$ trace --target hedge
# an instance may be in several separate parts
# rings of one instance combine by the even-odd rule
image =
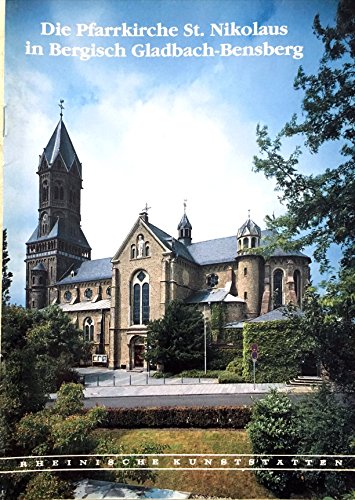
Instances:
[[[299,323],[294,320],[276,320],[274,321],[255,323],[245,323],[243,329],[243,376],[246,381],[252,381],[252,367],[251,348],[252,344],[257,344],[258,348],[258,355],[256,365],[256,383],[281,382],[286,382],[300,374],[302,362],[314,352],[314,341],[307,336],[302,330]]]
[[[107,408],[107,416],[100,427],[109,428],[120,428],[124,429],[143,428],[224,428],[243,429],[250,420],[251,414],[251,408],[247,407],[162,407],[156,408]]]
[[[245,382],[243,378],[240,374],[234,373],[227,371],[220,373],[218,380],[219,384],[236,383],[243,383]]]

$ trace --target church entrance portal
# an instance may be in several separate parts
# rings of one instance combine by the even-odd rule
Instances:
[[[131,340],[130,345],[130,351],[131,369],[143,369],[144,367],[144,359],[145,345],[144,338],[140,336],[136,336]]]

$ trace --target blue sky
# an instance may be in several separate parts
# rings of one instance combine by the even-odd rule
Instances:
[[[93,250],[93,258],[113,256],[147,201],[150,208],[150,221],[176,237],[176,228],[183,212],[183,200],[187,198],[187,212],[193,227],[193,241],[233,235],[245,220],[250,208],[252,218],[263,228],[265,214],[282,213],[273,182],[252,171],[252,158],[257,152],[255,133],[257,123],[267,124],[275,134],[294,111],[299,112],[302,94],[293,90],[293,81],[300,63],[308,73],[316,70],[323,48],[312,32],[313,17],[318,11],[324,24],[332,23],[336,9],[335,0],[164,0],[7,0],[5,43],[5,89],[6,123],[4,179],[4,226],[8,228],[9,249],[14,280],[11,292],[13,302],[24,304],[25,243],[36,226],[38,214],[38,157],[47,143],[59,119],[58,101],[64,98],[64,120],[83,166],[82,227]],[[149,43],[153,46],[162,47],[169,43],[192,47],[206,43],[215,48],[224,43],[254,47],[264,42],[274,45],[303,45],[303,59],[295,59],[289,56],[177,58],[136,58],[130,52],[132,45]],[[76,25],[92,22],[100,26],[119,26],[123,23],[153,26],[157,23],[178,27],[179,36],[172,38],[77,37]],[[105,47],[120,43],[129,54],[124,58],[93,58],[84,62],[77,57],[48,55],[50,42],[69,47],[97,45]],[[234,23],[240,26],[253,25],[287,26],[288,34],[284,36],[256,36],[210,37],[210,23]],[[337,156],[337,145],[327,145],[316,155],[304,154],[299,168],[304,172],[319,172],[330,166]],[[40,35],[43,21],[70,27],[72,36]],[[183,27],[187,23],[200,25],[203,37],[183,37]],[[44,56],[25,55],[26,42],[43,47]],[[314,266],[313,276],[316,282],[320,278]],[[284,145],[289,151],[294,144]]]

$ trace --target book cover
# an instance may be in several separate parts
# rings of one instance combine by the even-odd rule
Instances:
[[[338,4],[332,0],[164,0],[5,0],[3,223],[11,284],[5,303],[18,305],[34,312],[53,306],[70,319],[71,328],[79,330],[92,347],[80,369],[80,381],[85,383],[86,405],[154,407],[186,407],[183,419],[188,423],[188,409],[222,407],[249,405],[252,393],[265,394],[270,386],[286,391],[283,381],[250,378],[244,401],[238,384],[228,390],[203,376],[207,369],[223,370],[242,346],[236,340],[245,321],[274,319],[275,310],[290,302],[301,308],[310,275],[315,286],[323,279],[313,255],[314,246],[301,251],[279,251],[268,259],[243,250],[261,247],[268,234],[264,217],[278,217],[286,212],[279,199],[276,181],[255,168],[254,156],[259,154],[256,127],[266,125],[273,138],[296,113],[302,116],[303,92],[292,87],[300,65],[306,74],[316,74],[325,46],[312,30],[314,16],[319,13],[322,26],[334,25]],[[175,499],[195,495],[232,498],[271,498],[273,493],[258,483],[253,475],[252,448],[241,423],[238,430],[211,428],[168,429],[162,434],[123,431],[114,439],[109,432],[93,454],[86,443],[76,448],[69,444],[41,446],[26,435],[27,426],[38,429],[31,420],[16,429],[22,434],[13,451],[28,441],[28,457],[13,464],[27,499],[52,486],[51,479],[28,486],[28,473],[38,478],[44,470],[56,471],[60,481],[79,473],[83,488],[108,491],[113,477],[92,475],[92,469],[123,469],[116,479],[155,490],[134,490],[136,495],[169,495]],[[147,323],[165,316],[169,304],[177,300],[193,305],[204,314],[204,334],[199,345],[201,356],[194,357],[191,342],[188,360],[158,362],[147,343]],[[297,168],[304,175],[323,173],[330,157],[339,158],[339,145],[331,143],[314,154],[305,151]],[[58,319],[39,312],[27,334],[42,350],[45,326]],[[251,344],[250,366],[257,366],[263,348],[254,339]],[[122,475],[138,456],[143,478]],[[188,374],[169,380],[167,366],[176,374],[194,368],[201,371],[197,380]],[[326,464],[314,465],[314,469],[341,467],[353,472],[353,463],[335,464],[335,457]],[[331,247],[330,260],[335,267],[341,256],[340,249]],[[292,137],[284,147],[289,156],[300,141]],[[290,461],[277,465],[292,474],[298,467]],[[304,368],[303,375],[319,379],[320,371]],[[211,350],[206,345],[211,342],[219,347],[225,358]],[[107,462],[121,452],[120,464]],[[180,344],[189,345],[190,339],[180,337]],[[93,455],[105,457],[93,464]]]

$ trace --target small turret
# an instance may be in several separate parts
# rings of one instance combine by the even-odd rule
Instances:
[[[192,233],[192,226],[186,214],[186,199],[184,202],[184,213],[177,228],[178,230],[178,240],[182,242],[182,243],[186,245],[190,245],[192,240],[191,231]]]
[[[260,246],[261,233],[261,229],[255,222],[251,220],[250,215],[250,211],[249,209],[248,218],[244,223],[238,230],[237,236],[238,246],[238,254],[249,248],[256,248]]]

